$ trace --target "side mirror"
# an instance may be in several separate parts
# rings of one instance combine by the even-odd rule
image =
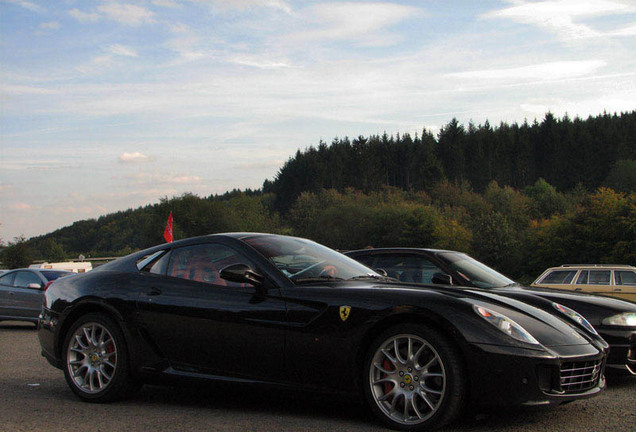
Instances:
[[[42,285],[37,283],[29,283],[27,287],[27,288],[32,289],[42,289]]]
[[[248,283],[255,286],[261,286],[263,281],[263,276],[251,269],[248,265],[244,264],[235,264],[227,267],[221,270],[220,275],[221,278],[232,282],[241,283]]]
[[[450,275],[443,273],[435,273],[432,278],[432,284],[448,285],[452,285],[453,283],[452,278]]]

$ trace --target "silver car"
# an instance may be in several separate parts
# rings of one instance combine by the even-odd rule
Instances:
[[[4,320],[29,321],[37,325],[38,318],[42,304],[43,292],[47,284],[57,278],[75,274],[71,272],[56,270],[16,269],[0,274],[0,321]]]

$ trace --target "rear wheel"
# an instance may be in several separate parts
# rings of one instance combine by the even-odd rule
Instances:
[[[364,380],[364,389],[367,402],[374,414],[390,427],[401,430],[414,431],[441,427],[456,418],[463,406],[466,398],[466,374],[458,351],[449,339],[437,331],[421,325],[405,324],[393,327],[379,335],[372,344],[367,356]]]
[[[129,375],[128,354],[123,333],[117,324],[109,317],[103,314],[92,313],[80,317],[68,331],[63,348],[65,365],[64,370],[66,381],[75,394],[85,401],[94,402],[108,402],[127,397],[140,387]]]

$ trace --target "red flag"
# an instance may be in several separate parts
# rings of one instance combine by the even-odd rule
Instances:
[[[164,238],[168,243],[173,241],[173,219],[172,212],[170,212],[166,226],[163,234]]]

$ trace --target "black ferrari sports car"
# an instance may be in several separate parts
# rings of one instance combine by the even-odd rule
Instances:
[[[552,301],[577,311],[585,318],[610,345],[610,351],[607,361],[607,368],[636,376],[636,303],[614,298],[562,290],[530,287],[524,287],[464,253],[446,250],[403,248],[379,248],[345,252],[345,254],[372,268],[385,270],[387,274],[405,282],[430,283],[485,289],[503,296],[523,301],[541,307],[547,305],[541,301],[537,304],[534,300],[538,297]]]
[[[596,395],[605,387],[604,369],[607,345],[577,313],[541,298],[552,312],[498,294],[474,290],[404,284],[381,275],[342,254],[305,239],[258,233],[233,233],[198,237],[169,243],[128,255],[82,275],[58,280],[46,289],[38,333],[43,355],[62,371],[71,390],[84,401],[106,402],[131,395],[143,383],[218,380],[235,383],[259,383],[363,398],[377,417],[392,428],[419,431],[451,422],[467,404],[508,405],[552,405]]]

